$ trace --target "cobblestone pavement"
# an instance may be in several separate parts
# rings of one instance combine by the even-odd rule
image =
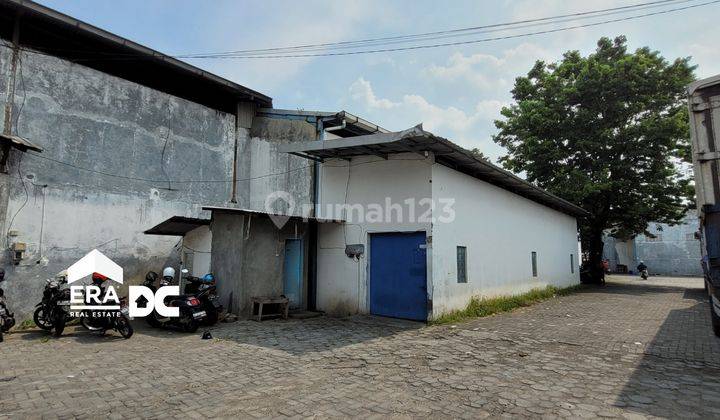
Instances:
[[[0,347],[0,417],[110,417],[392,417],[621,417],[720,417],[720,341],[711,334],[708,308],[700,279],[656,278],[646,281],[628,277],[614,277],[605,288],[592,288],[569,296],[556,298],[507,314],[452,325],[428,327],[415,323],[371,317],[228,323],[213,330],[214,340],[201,340],[199,336],[139,327],[130,341],[110,333],[105,337],[75,329],[58,339],[33,331],[11,333]]]

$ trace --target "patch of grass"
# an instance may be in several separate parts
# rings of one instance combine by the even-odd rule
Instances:
[[[20,330],[24,330],[31,329],[35,328],[35,324],[33,320],[31,319],[26,319],[19,324],[15,326],[15,329]]]
[[[558,296],[565,296],[578,291],[584,287],[581,285],[576,285],[564,288],[559,288],[552,286],[548,286],[543,289],[533,289],[525,293],[519,295],[490,298],[473,297],[468,304],[465,309],[450,312],[431,322],[434,325],[453,323],[469,319],[488,316],[498,313],[510,311],[520,307],[529,306],[538,302]]]

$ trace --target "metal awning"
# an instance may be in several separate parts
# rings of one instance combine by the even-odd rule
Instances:
[[[321,223],[345,223],[345,221],[340,219],[330,219],[318,218],[310,216],[290,216],[282,214],[265,212],[261,211],[239,208],[225,207],[205,206],[201,209],[209,211],[225,213],[233,213],[238,214],[260,216],[289,218],[286,220],[307,222],[311,221]]]
[[[33,151],[42,152],[43,149],[28,140],[23,138],[19,136],[14,135],[0,134],[0,142],[5,144],[9,144],[10,146],[22,151],[33,150]]]
[[[539,203],[576,217],[584,217],[589,214],[583,209],[534,185],[510,172],[496,166],[488,161],[478,158],[469,151],[450,141],[423,130],[421,124],[412,128],[398,132],[382,133],[339,139],[291,143],[280,146],[278,151],[292,154],[319,161],[335,158],[345,159],[365,155],[375,155],[387,159],[388,155],[393,154],[410,152],[423,154],[428,151],[434,154],[435,162],[492,184]]]
[[[192,230],[200,226],[210,225],[210,219],[193,218],[178,216],[173,216],[157,225],[143,232],[146,234],[156,235],[183,236]]]

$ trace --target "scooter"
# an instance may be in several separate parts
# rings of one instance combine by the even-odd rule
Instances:
[[[218,322],[220,314],[224,309],[216,293],[217,289],[215,278],[210,272],[201,278],[188,275],[189,271],[186,269],[182,269],[181,272],[186,283],[184,291],[185,294],[195,295],[200,301],[203,308],[207,314],[207,317],[203,323],[205,325],[213,325]]]
[[[0,287],[0,342],[4,341],[3,340],[3,334],[7,332],[15,325],[15,321],[14,314],[10,312],[7,307],[6,300],[4,296],[4,290]],[[4,281],[5,272],[4,269],[0,268],[0,282]]]
[[[640,275],[643,280],[647,280],[649,275],[648,271],[647,269],[640,271]]]
[[[203,310],[201,302],[197,297],[190,295],[181,295],[177,296],[169,296],[165,298],[164,302],[167,307],[179,307],[179,317],[164,317],[159,314],[154,309],[146,318],[147,323],[154,328],[165,327],[174,327],[179,328],[184,331],[192,333],[196,331],[201,323],[207,318],[207,312]],[[160,283],[160,287],[168,286],[173,283],[175,275],[175,269],[168,267],[163,270],[163,277]],[[151,289],[153,293],[157,290],[154,285],[157,278],[157,273],[151,271],[147,273],[145,281],[143,285]]]

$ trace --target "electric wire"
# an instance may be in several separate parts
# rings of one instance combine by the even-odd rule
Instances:
[[[272,54],[293,51],[310,51],[319,49],[352,48],[375,45],[441,39],[452,37],[474,35],[474,34],[529,27],[611,15],[615,14],[632,12],[654,8],[690,2],[695,0],[663,0],[624,6],[532,19],[447,30],[415,34],[372,38],[360,40],[300,45],[294,46],[239,50],[222,52],[210,53],[178,54],[172,57],[179,58],[206,58],[264,53]]]
[[[223,52],[168,55],[154,52],[152,57],[133,53],[106,53],[101,51],[38,48],[45,51],[29,49],[28,51],[51,55],[48,51],[88,53],[95,54],[91,57],[70,57],[69,60],[74,62],[122,59],[131,60],[160,59],[174,58],[179,59],[260,59],[283,58],[326,57],[404,51],[466,45],[495,41],[513,39],[565,31],[639,19],[646,17],[661,15],[720,3],[720,0],[715,0],[675,7],[654,12],[639,14],[594,22],[530,32],[469,40],[388,48],[363,49],[356,51],[331,51],[341,49],[391,45],[397,41],[408,42],[432,41],[453,36],[465,36],[488,32],[495,32],[501,27],[503,31],[519,29],[525,27],[552,24],[624,13],[631,13],[652,8],[675,6],[697,0],[660,0],[656,1],[603,9],[518,21],[416,34],[374,38],[362,40],[256,49],[252,49]]]
[[[80,170],[105,176],[141,182],[160,184],[164,184],[167,180],[157,179],[152,179],[128,176],[127,176],[105,172],[83,167],[46,156],[31,152],[27,152],[24,154],[31,156],[47,160]],[[246,178],[239,178],[234,180],[237,182],[250,181],[275,176],[284,175],[289,172],[294,172],[310,168],[313,166],[311,165],[307,165],[285,171],[265,174]],[[201,180],[197,179],[179,180],[173,180],[173,183],[226,183],[233,182],[232,177],[231,179],[221,180]]]
[[[419,50],[438,48],[443,47],[468,45],[488,42],[521,38],[538,35],[556,33],[571,30],[598,26],[613,23],[623,22],[653,16],[661,15],[684,10],[720,3],[720,0],[714,0],[701,3],[654,12],[612,19],[589,23],[531,32],[470,40],[410,46],[405,47],[383,48],[355,51],[298,54],[258,55],[228,56],[216,57],[220,58],[259,59],[284,58],[325,57],[347,56],[354,55]]]

